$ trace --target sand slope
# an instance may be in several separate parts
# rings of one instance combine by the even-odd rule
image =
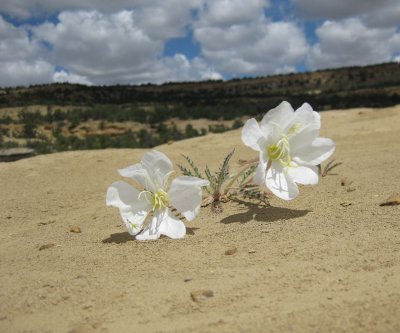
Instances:
[[[176,241],[165,238],[155,242],[138,242],[128,235],[121,223],[116,209],[105,206],[105,191],[112,182],[121,179],[116,170],[139,161],[145,150],[114,150],[59,153],[0,165],[0,332],[307,332],[400,332],[400,206],[380,207],[379,203],[393,193],[400,192],[400,107],[376,110],[360,109],[322,113],[322,135],[336,140],[337,150],[333,158],[344,163],[314,187],[302,187],[299,198],[288,203],[273,197],[269,208],[228,202],[223,213],[216,216],[205,207],[196,220],[188,224],[188,234],[184,240]],[[226,152],[236,147],[235,159],[256,157],[255,153],[241,144],[239,130],[175,143],[157,148],[181,163],[180,153],[189,154],[202,165],[206,163],[215,169]],[[199,289],[211,289],[215,296],[200,303],[193,302],[189,293]],[[340,182],[344,176],[353,182],[354,191],[348,192]],[[70,233],[71,226],[80,226],[82,233]],[[237,247],[237,254],[226,256],[226,250]],[[39,251],[40,246],[54,242],[53,247]]]

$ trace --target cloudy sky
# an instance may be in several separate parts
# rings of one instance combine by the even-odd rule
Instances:
[[[234,77],[255,76],[347,66],[372,64],[400,60],[400,0],[155,0],[0,0],[0,86],[10,86],[67,81],[88,84],[160,83],[164,82],[215,79],[229,79]]]

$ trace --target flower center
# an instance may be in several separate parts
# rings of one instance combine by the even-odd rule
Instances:
[[[282,166],[287,167],[293,167],[292,160],[290,154],[290,147],[289,138],[293,136],[294,134],[298,132],[301,127],[301,124],[295,124],[289,128],[286,134],[281,134],[281,138],[274,144],[267,147],[267,153],[269,157],[272,161],[278,161]]]
[[[162,189],[160,189],[156,191],[158,192],[152,193],[151,194],[151,202],[153,211],[157,209],[161,209],[165,208],[169,206],[169,199],[168,194]]]
[[[267,147],[267,153],[270,159],[274,161],[278,161],[284,166],[290,166],[291,161],[290,152],[290,147],[289,142],[287,136],[283,136],[278,142],[274,144]]]

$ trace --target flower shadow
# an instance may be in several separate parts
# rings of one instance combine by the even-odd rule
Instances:
[[[246,211],[231,215],[222,219],[220,222],[225,224],[238,223],[245,223],[249,222],[253,220],[260,222],[273,222],[281,220],[287,220],[304,216],[310,212],[310,210],[299,210],[291,209],[280,207],[257,205],[239,200],[235,200],[240,204],[245,206],[248,208]]]
[[[131,235],[127,232],[119,232],[121,233],[116,233],[112,234],[107,238],[102,240],[102,243],[108,244],[109,243],[115,243],[117,244],[126,243],[130,241],[136,241],[135,237]],[[186,227],[186,234],[189,235],[194,235],[196,230],[200,228],[192,227]]]
[[[135,241],[135,237],[131,235],[127,232],[122,232],[118,233],[114,233],[112,234],[107,238],[102,240],[102,243],[117,243],[115,244],[125,243],[131,241]]]
[[[199,229],[200,228],[194,227],[186,227],[186,234],[189,235],[195,235],[195,231]]]

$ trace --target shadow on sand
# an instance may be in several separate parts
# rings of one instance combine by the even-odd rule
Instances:
[[[102,240],[102,243],[118,243],[116,244],[125,243],[131,241],[135,241],[135,237],[131,235],[127,232],[122,232],[118,233],[114,233],[112,234],[107,238]]]
[[[297,210],[279,207],[268,206],[260,205],[254,205],[254,204],[239,200],[234,200],[242,205],[246,207],[246,211],[232,215],[225,218],[221,220],[221,223],[227,224],[234,223],[246,223],[253,220],[261,222],[272,222],[280,220],[287,220],[304,216],[311,211],[307,210]]]
[[[125,243],[132,241],[136,241],[135,237],[131,235],[127,232],[119,232],[121,233],[116,233],[112,234],[107,238],[102,240],[102,243],[114,243],[118,244]],[[191,227],[193,228],[187,227],[186,230],[186,234],[189,235],[194,235],[196,230],[200,228]]]

